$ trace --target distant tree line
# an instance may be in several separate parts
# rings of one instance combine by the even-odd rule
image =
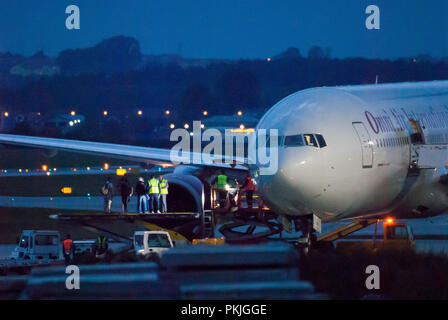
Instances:
[[[46,76],[30,79],[19,86],[0,87],[0,108],[8,108],[16,113],[40,112],[44,115],[52,113],[66,113],[73,109],[87,117],[82,131],[75,134],[77,138],[130,142],[135,143],[135,132],[147,130],[172,122],[181,123],[201,118],[203,110],[207,110],[209,115],[232,114],[241,109],[262,113],[282,98],[299,90],[319,86],[367,84],[374,83],[377,75],[380,83],[448,79],[448,65],[445,61],[419,57],[394,60],[385,60],[357,58],[336,59],[331,57],[330,48],[311,47],[307,57],[303,57],[297,48],[290,48],[271,59],[261,59],[217,62],[202,66],[182,66],[176,63],[163,64],[152,61],[144,64],[137,44],[128,39],[123,40],[128,42],[124,48],[135,48],[123,56],[119,49],[99,64],[95,50],[79,51],[74,50],[61,53],[57,60],[63,72],[52,77]],[[95,49],[106,53],[117,46],[105,43]],[[171,111],[172,118],[168,120],[164,113],[167,108]],[[27,132],[26,123],[17,128],[22,132]],[[135,117],[137,110],[143,110],[144,117]],[[110,116],[109,122],[103,115],[103,110],[107,110]],[[98,135],[98,128],[102,128],[102,135]]]

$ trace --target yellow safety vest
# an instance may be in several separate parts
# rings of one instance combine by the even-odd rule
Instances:
[[[160,194],[168,194],[168,183],[167,179],[162,179],[162,181],[160,183]]]
[[[153,178],[150,180],[149,181],[149,194],[159,193],[159,183],[157,179]]]
[[[98,236],[97,239],[98,248],[102,249],[106,249],[106,246],[108,241],[107,237],[102,237]]]
[[[227,183],[227,176],[225,175],[219,175],[217,181],[217,188],[220,189],[225,189],[225,187]]]

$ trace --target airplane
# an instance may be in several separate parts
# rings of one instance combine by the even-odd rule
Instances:
[[[312,88],[296,92],[276,103],[260,120],[255,130],[266,129],[278,129],[278,141],[278,171],[271,175],[259,175],[260,167],[256,164],[230,165],[205,164],[193,165],[178,164],[169,179],[171,184],[177,184],[194,199],[198,209],[205,206],[204,193],[210,192],[211,177],[221,170],[229,174],[245,175],[248,169],[256,183],[258,195],[264,202],[280,219],[285,226],[293,221],[296,227],[309,239],[314,230],[313,218],[325,222],[383,216],[392,214],[396,217],[418,218],[443,214],[448,212],[448,81],[429,81]],[[0,143],[89,153],[103,156],[161,164],[170,162],[170,150],[92,142],[0,134]],[[258,148],[270,148],[267,144]]]

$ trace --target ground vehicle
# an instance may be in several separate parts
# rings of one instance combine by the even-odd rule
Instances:
[[[62,251],[62,246],[60,233],[58,231],[42,230],[23,230],[17,247],[14,250],[10,256],[10,259],[21,260],[19,259],[32,260],[42,260],[46,259],[53,260],[63,260]]]
[[[174,246],[169,233],[165,231],[135,231],[133,239],[134,250],[136,255],[141,257],[145,257],[153,255],[157,255],[160,259],[161,254],[165,251]]]
[[[76,255],[90,254],[94,254],[96,250],[96,242],[93,240],[75,240],[74,242],[73,240],[75,250],[74,253]]]
[[[73,242],[74,246],[74,259],[76,263],[87,263],[94,262],[95,260],[96,248],[97,246],[96,241],[92,240],[77,240]]]
[[[339,248],[346,249],[363,246],[374,250],[387,248],[402,249],[415,249],[415,241],[413,235],[412,230],[409,226],[404,223],[396,222],[393,218],[388,218],[383,221],[383,233],[382,237],[374,235],[372,240],[360,241],[356,241],[342,240],[337,242],[336,245]]]

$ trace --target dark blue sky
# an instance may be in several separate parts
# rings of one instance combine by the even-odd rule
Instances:
[[[332,55],[338,57],[355,56],[387,58],[425,54],[436,56],[447,56],[448,26],[448,1],[443,0],[229,0],[41,0],[1,0],[0,5],[0,51],[8,51],[30,55],[41,49],[48,55],[55,56],[62,49],[88,47],[110,36],[125,35],[138,38],[143,53],[153,54],[168,53],[180,53],[187,57],[214,58],[265,58],[276,54],[290,46],[298,47],[304,55],[313,44],[332,48]],[[379,5],[381,12],[381,30],[368,31],[365,27],[365,8],[370,4]],[[79,5],[81,13],[81,29],[68,31],[65,27],[65,7],[70,4]]]

